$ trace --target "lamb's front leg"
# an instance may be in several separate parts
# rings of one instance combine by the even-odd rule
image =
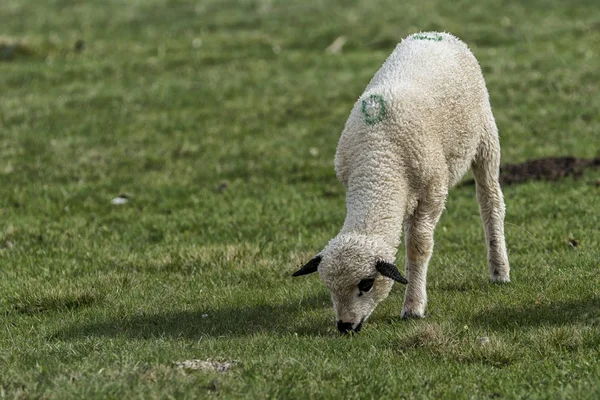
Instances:
[[[420,202],[414,214],[406,220],[405,225],[406,269],[406,276],[408,283],[406,288],[402,313],[402,318],[424,318],[427,302],[426,283],[428,264],[433,251],[435,227],[442,213],[445,201],[445,194],[440,196]]]

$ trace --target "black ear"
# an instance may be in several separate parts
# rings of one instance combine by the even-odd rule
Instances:
[[[308,274],[316,272],[320,263],[322,259],[321,255],[317,255],[301,268],[292,275],[294,277]]]
[[[403,277],[394,264],[382,261],[378,261],[376,264],[376,270],[383,275],[396,281],[405,284],[409,282]]]

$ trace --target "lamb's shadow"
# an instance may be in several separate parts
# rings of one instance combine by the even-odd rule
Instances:
[[[217,308],[204,308],[196,310],[158,313],[141,313],[128,317],[112,317],[103,321],[80,325],[72,325],[53,334],[52,339],[69,340],[90,337],[126,337],[138,339],[149,339],[159,337],[172,337],[192,339],[199,339],[203,337],[231,337],[246,336],[264,332],[280,334],[296,333],[300,335],[323,335],[333,332],[334,325],[331,318],[319,317],[314,313],[308,318],[298,318],[303,312],[330,307],[330,299],[325,293],[297,301],[278,305],[266,304],[247,306],[225,306]]]
[[[596,297],[591,297],[574,300],[556,301],[545,304],[535,304],[516,306],[502,306],[475,315],[472,321],[474,325],[479,325],[488,328],[500,330],[512,330],[518,327],[526,327],[571,325],[580,323],[600,325],[600,298]]]

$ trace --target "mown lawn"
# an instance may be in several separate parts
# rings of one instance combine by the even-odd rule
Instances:
[[[316,276],[293,279],[289,275],[335,236],[344,219],[344,189],[334,176],[333,161],[337,140],[351,106],[400,38],[421,30],[452,31],[470,45],[484,70],[501,136],[504,163],[551,155],[598,156],[600,151],[600,8],[596,0],[468,1],[399,1],[141,0],[137,1],[1,0],[0,13],[0,398],[550,398],[600,398],[600,170],[588,170],[582,177],[504,187],[507,206],[506,229],[513,283],[499,286],[488,283],[483,236],[473,186],[455,187],[436,233],[436,249],[429,271],[429,317],[418,322],[399,319],[403,290],[398,284],[357,336],[338,336],[327,291]],[[208,359],[238,362],[226,373],[180,369],[175,362]],[[340,53],[330,54],[325,50],[340,35],[347,40]],[[110,204],[119,195],[127,196],[127,204]]]

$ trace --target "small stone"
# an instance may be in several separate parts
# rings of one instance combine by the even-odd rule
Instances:
[[[128,198],[119,196],[111,200],[111,204],[116,205],[120,205],[125,204],[128,202]]]
[[[201,316],[202,318],[206,318],[210,315],[206,314],[202,314]]]
[[[326,49],[326,53],[333,54],[337,54],[341,52],[343,47],[346,43],[348,39],[344,36],[340,36],[334,40]]]
[[[478,339],[477,337],[477,341],[481,346],[489,344],[490,340],[489,337],[479,337]]]
[[[12,241],[10,240],[5,240],[3,244],[2,243],[2,248],[6,249],[10,249],[13,248],[14,245]]]

